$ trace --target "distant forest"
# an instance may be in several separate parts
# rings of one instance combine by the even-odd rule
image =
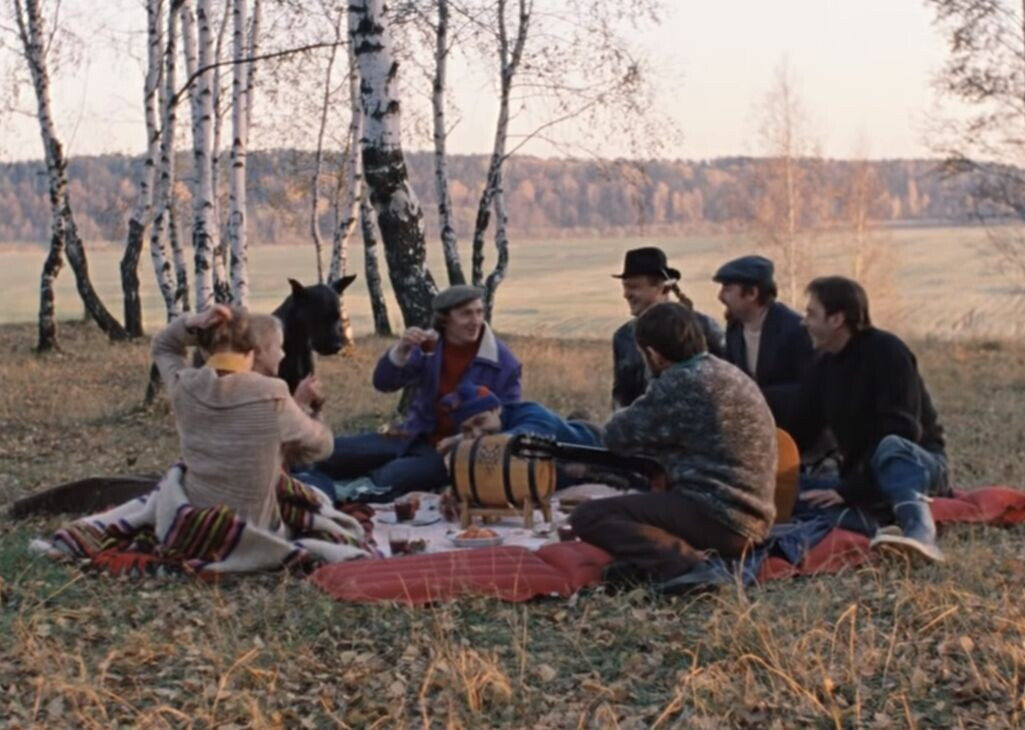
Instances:
[[[505,178],[511,232],[517,236],[544,237],[702,232],[744,229],[752,223],[762,172],[772,161],[756,158],[734,157],[700,161],[596,161],[518,156],[509,161]],[[805,224],[824,227],[843,227],[846,190],[867,163],[873,182],[870,218],[880,224],[968,223],[972,218],[971,178],[945,178],[932,160],[888,160],[867,162],[814,159],[799,163],[814,172],[818,191],[825,203],[814,206],[816,219]],[[249,238],[255,244],[284,244],[308,241],[312,153],[293,150],[251,151],[248,156]],[[70,196],[81,234],[87,241],[124,240],[129,210],[134,202],[137,158],[118,155],[73,158],[70,163]],[[43,242],[49,239],[50,212],[46,198],[47,182],[42,162],[0,163],[0,242]],[[464,237],[471,233],[488,159],[483,154],[449,157],[449,172],[458,233]],[[433,235],[437,218],[432,154],[420,152],[407,155],[413,183],[422,201],[429,236]],[[180,225],[191,219],[188,185],[180,178],[176,192]],[[181,177],[189,174],[191,159],[183,153],[176,162]],[[321,211],[324,230],[329,230],[334,216],[326,204]],[[325,178],[323,190],[330,191],[331,181]]]

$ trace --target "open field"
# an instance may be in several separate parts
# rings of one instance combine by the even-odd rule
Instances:
[[[979,228],[900,228],[878,233],[893,255],[895,286],[884,294],[875,291],[879,323],[908,336],[1011,337],[1025,336],[1025,296],[1005,277],[1002,266],[986,245],[986,230]],[[626,316],[617,285],[608,275],[620,270],[623,252],[645,238],[630,239],[576,239],[513,242],[509,274],[498,293],[496,324],[501,331],[562,337],[606,338]],[[710,279],[716,267],[728,258],[750,252],[750,243],[738,236],[720,235],[658,240],[667,251],[671,262],[684,273],[683,288],[702,310],[719,317],[722,308],[715,299],[717,288]],[[310,283],[316,276],[312,247],[261,247],[251,250],[253,308],[266,312],[274,308],[287,294],[286,276]],[[0,254],[0,322],[33,322],[38,308],[38,279],[44,257],[43,250],[21,246]],[[119,245],[93,251],[90,261],[94,282],[111,309],[120,316]],[[163,307],[156,290],[148,255],[143,255],[140,272],[147,325],[156,326],[162,321]],[[347,296],[357,333],[371,330],[369,305],[362,275]],[[74,318],[82,313],[69,268],[58,279],[58,315]],[[813,267],[815,273],[849,273],[851,264],[835,254],[819,256]],[[429,259],[436,278],[445,276],[437,245],[433,247]],[[349,270],[363,272],[362,247],[354,245]],[[822,239],[821,249],[835,249],[839,239]],[[398,309],[392,304],[393,327],[398,325]]]
[[[312,727],[443,728],[1008,727],[1025,726],[1025,627],[1023,529],[958,528],[942,535],[949,563],[913,569],[903,564],[882,564],[826,578],[722,592],[692,600],[654,601],[642,591],[611,598],[599,590],[570,601],[540,601],[518,607],[479,599],[424,610],[338,605],[295,576],[271,575],[229,579],[213,587],[192,582],[112,580],[26,556],[27,539],[58,527],[59,520],[12,521],[0,516],[0,703],[4,727]],[[165,401],[146,411],[139,407],[146,376],[147,344],[108,345],[93,327],[78,323],[62,327],[63,353],[34,355],[32,324],[0,326],[0,503],[56,482],[86,475],[160,470],[177,454],[174,426]],[[995,483],[1025,485],[1025,437],[1020,426],[1025,400],[1025,343],[927,340],[914,343],[948,433],[957,485],[966,488]],[[525,395],[564,411],[586,407],[598,418],[607,415],[611,372],[608,343],[513,337],[509,341],[525,362]],[[330,395],[327,412],[336,430],[365,428],[386,419],[394,402],[364,386],[383,342],[366,338],[350,356],[322,360],[319,367]]]

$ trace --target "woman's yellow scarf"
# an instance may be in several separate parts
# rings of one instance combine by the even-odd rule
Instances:
[[[252,370],[252,360],[251,353],[247,354],[226,351],[216,353],[210,356],[206,361],[206,365],[217,371],[230,373],[245,372]]]

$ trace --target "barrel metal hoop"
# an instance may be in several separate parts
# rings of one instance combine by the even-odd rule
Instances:
[[[508,506],[515,506],[515,501],[512,490],[511,479],[511,470],[512,448],[507,448],[503,450],[502,463],[502,475],[503,487],[507,501]]]
[[[481,440],[481,438],[476,438],[471,445],[469,456],[469,486],[470,494],[475,504],[482,504],[477,491],[476,476],[476,459]]]
[[[537,483],[536,468],[537,462],[533,459],[528,459],[528,485],[530,493],[535,505],[541,505],[542,501],[537,490]]]

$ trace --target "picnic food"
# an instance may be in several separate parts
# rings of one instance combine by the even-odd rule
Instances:
[[[457,538],[462,539],[471,539],[475,540],[493,538],[498,536],[497,533],[489,528],[479,527],[475,525],[472,525],[465,530],[457,534]]]

